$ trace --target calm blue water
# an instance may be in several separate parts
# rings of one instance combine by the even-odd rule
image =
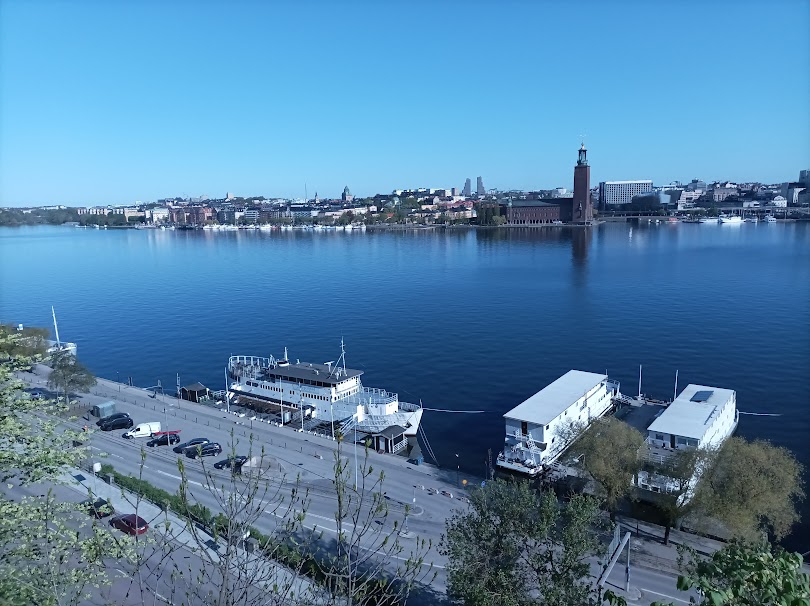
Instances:
[[[677,368],[681,387],[691,382],[736,389],[740,410],[779,413],[781,417],[742,417],[739,433],[750,438],[765,438],[791,449],[810,468],[807,371],[810,366],[810,224],[630,226],[616,224],[585,230],[549,229],[436,232],[358,233],[114,231],[40,227],[0,230],[0,321],[50,326],[50,305],[56,306],[62,339],[78,342],[80,358],[97,374],[109,378],[132,376],[136,385],[174,385],[177,372],[184,384],[197,380],[219,389],[229,354],[280,354],[287,345],[291,357],[311,361],[336,360],[341,336],[345,337],[348,365],[365,370],[364,383],[400,392],[400,398],[438,408],[487,410],[485,415],[425,414],[424,426],[440,461],[452,466],[458,452],[467,471],[484,474],[487,447],[496,453],[503,440],[502,414],[571,368],[610,373],[631,394],[637,390],[638,364],[644,364],[644,392],[663,398],[671,397]],[[794,534],[795,547],[810,550],[810,524]]]

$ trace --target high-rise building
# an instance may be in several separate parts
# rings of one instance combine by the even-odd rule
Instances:
[[[574,223],[590,223],[593,219],[593,209],[590,194],[590,168],[587,161],[587,151],[583,142],[578,153],[578,158],[574,173],[574,190],[572,206],[572,216],[571,221]]]
[[[484,196],[486,193],[481,176],[477,176],[477,190],[476,192],[478,196]]]
[[[471,195],[471,182],[470,178],[465,179],[465,183],[462,191],[462,195],[465,197],[470,197]]]
[[[640,180],[638,181],[613,181],[600,183],[600,203],[602,208],[609,209],[625,204],[629,204],[634,196],[647,193],[653,190],[653,182],[650,180]]]

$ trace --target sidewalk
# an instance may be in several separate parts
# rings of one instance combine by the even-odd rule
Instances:
[[[678,565],[678,546],[682,545],[690,547],[699,554],[708,556],[725,546],[724,542],[694,534],[672,529],[670,532],[669,545],[664,545],[663,540],[666,528],[654,524],[634,519],[627,516],[619,515],[616,522],[621,526],[622,533],[631,531],[631,539],[630,543],[632,556],[637,565],[655,570],[662,570],[677,573],[681,572]]]

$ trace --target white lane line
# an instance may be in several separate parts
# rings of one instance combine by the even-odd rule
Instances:
[[[178,480],[182,480],[183,479],[179,476],[174,475],[169,473],[162,470],[156,470],[156,472],[168,477]],[[202,484],[199,482],[191,480],[187,480],[188,483],[191,484],[202,487]]]
[[[666,594],[643,588],[640,587],[639,589],[644,592],[651,593],[662,597],[686,604],[690,604],[691,603],[687,600]]]

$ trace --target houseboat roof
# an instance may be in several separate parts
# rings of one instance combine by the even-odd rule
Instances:
[[[303,379],[336,385],[354,377],[359,377],[364,371],[340,367],[330,366],[325,364],[311,363],[299,363],[284,365],[280,365],[272,366],[264,371],[269,375],[287,377],[293,379]]]
[[[571,370],[505,414],[503,417],[543,425],[549,423],[601,382],[607,379],[607,375],[575,370]]]
[[[734,390],[693,384],[689,384],[678,396],[648,427],[648,431],[669,434],[693,439],[702,440],[721,410],[734,396]]]

